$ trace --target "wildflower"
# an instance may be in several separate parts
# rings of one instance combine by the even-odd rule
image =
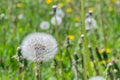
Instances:
[[[21,52],[24,58],[25,58],[32,61],[37,62],[48,61],[50,59],[54,58],[55,55],[57,51],[57,42],[56,41],[51,35],[43,33],[31,33],[33,34],[29,34],[23,41],[21,47]]]
[[[24,18],[24,15],[23,14],[19,14],[18,17],[19,21],[20,20]]]
[[[110,53],[110,49],[108,48],[105,49],[104,47],[103,49],[99,50],[99,53],[102,54],[103,52]]]
[[[49,29],[50,25],[48,21],[44,21],[40,23],[40,28],[45,30],[48,29]]]
[[[72,1],[70,0],[66,0],[66,3],[70,3]]]
[[[111,8],[110,6],[108,9],[109,12],[112,12],[113,10],[112,6]]]
[[[61,8],[65,5],[63,3],[59,3],[58,6],[58,8]]]
[[[106,80],[106,79],[100,76],[95,76],[89,79],[90,80]]]
[[[86,16],[88,17],[85,19],[86,30],[89,30],[96,27],[96,21],[90,14]]]
[[[23,6],[23,4],[19,2],[18,4],[17,2],[17,7],[20,8],[24,7]]]
[[[68,35],[69,40],[74,40],[75,36],[74,38],[74,35]]]
[[[7,16],[3,13],[0,14],[0,19],[2,20],[3,19],[7,19]]]
[[[100,63],[101,64],[105,64],[105,60],[101,60]]]
[[[79,22],[80,20],[81,19],[77,16],[76,18],[75,16],[75,22]]]
[[[56,12],[56,16],[58,16],[62,18],[63,18],[65,14],[64,13],[62,9],[58,8],[57,8]]]
[[[52,0],[45,0],[45,1],[47,4],[51,4],[52,2]]]
[[[57,16],[53,16],[51,19],[51,24],[56,25],[60,25],[62,22],[62,18]]]
[[[112,2],[116,4],[118,0],[112,0]]]
[[[72,8],[67,8],[66,11],[67,13],[71,13],[72,12]]]
[[[92,6],[90,9],[89,7],[89,12],[93,12],[94,10],[94,8]]]

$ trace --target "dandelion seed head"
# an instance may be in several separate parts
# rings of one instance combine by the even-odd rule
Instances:
[[[57,16],[53,16],[51,19],[51,24],[56,25],[60,25],[62,22],[62,18]]]
[[[33,33],[29,35],[23,40],[21,47],[21,50],[23,57],[27,59],[35,62],[48,61],[50,59],[54,58],[55,55],[57,51],[57,42],[56,41],[51,35],[43,33]]]
[[[96,27],[96,21],[93,17],[89,16],[85,19],[86,30],[89,30]]]
[[[63,18],[65,14],[64,13],[62,9],[58,8],[57,8],[56,12],[56,16]]]
[[[45,30],[49,29],[50,25],[48,21],[44,21],[40,23],[40,28],[44,30]]]
[[[89,79],[90,80],[107,80],[103,78],[104,77],[98,76],[96,76]]]

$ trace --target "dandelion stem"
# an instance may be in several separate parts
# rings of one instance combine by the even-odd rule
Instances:
[[[35,66],[36,68],[36,79],[38,80],[42,80],[40,69],[40,67],[41,63],[36,62]]]
[[[81,8],[82,12],[81,17],[82,15],[81,19],[82,17],[82,32],[84,35],[84,41],[85,53],[84,52],[83,57],[84,71],[84,80],[87,80],[87,70],[90,76],[92,76],[92,70],[89,60],[90,62],[90,55],[88,51],[88,41],[86,35],[85,21],[85,17],[84,8],[85,0],[81,0]]]

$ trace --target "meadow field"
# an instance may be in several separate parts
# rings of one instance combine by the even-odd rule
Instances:
[[[120,0],[0,0],[0,80],[120,80]]]

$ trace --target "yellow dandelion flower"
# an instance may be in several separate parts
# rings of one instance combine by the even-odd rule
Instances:
[[[22,8],[23,6],[23,4],[21,3],[17,3],[17,7],[19,8]]]
[[[66,11],[67,13],[71,13],[72,12],[72,8],[67,8]]]
[[[109,7],[108,10],[110,12],[114,11],[113,10],[113,7]]]
[[[99,49],[99,53],[102,54],[104,50],[105,49],[101,49],[100,51]]]
[[[92,6],[90,9],[89,7],[89,12],[93,12],[94,10],[94,8]]]
[[[74,40],[75,36],[74,38],[74,35],[68,35],[68,37],[70,40]]]
[[[112,0],[112,2],[116,4],[118,1],[119,0]]]
[[[108,63],[112,61],[110,60],[109,58],[107,61]]]
[[[103,60],[99,62],[101,63],[99,64],[105,64],[105,60]]]
[[[52,2],[52,0],[46,0],[46,2],[45,0],[46,4],[51,4]]]
[[[58,6],[58,8],[61,8],[65,5],[63,3],[59,3]]]
[[[81,19],[77,16],[76,18],[75,16],[75,22],[79,22],[80,20]]]
[[[72,1],[70,0],[66,0],[66,3],[70,3]]]
[[[110,53],[110,49],[105,49],[106,53]]]

